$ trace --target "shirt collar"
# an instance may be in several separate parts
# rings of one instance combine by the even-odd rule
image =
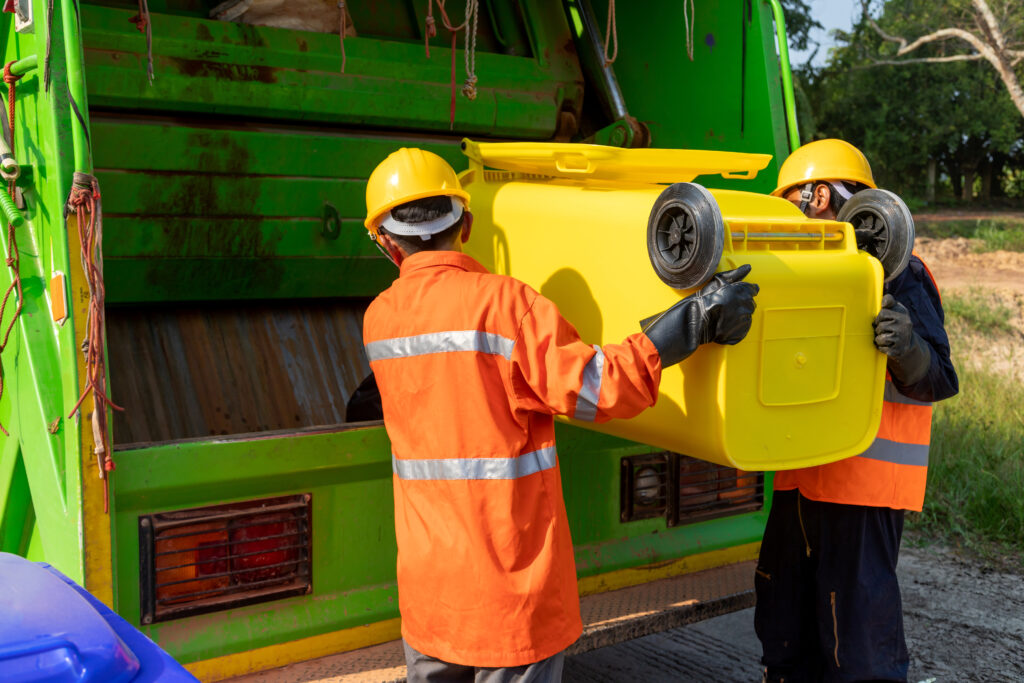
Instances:
[[[487,269],[474,259],[466,254],[455,251],[419,251],[403,260],[400,270],[400,277],[406,276],[423,269],[437,267],[448,267],[457,268],[469,272],[488,273]]]

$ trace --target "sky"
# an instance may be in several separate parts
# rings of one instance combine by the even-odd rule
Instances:
[[[821,45],[812,63],[817,66],[824,65],[828,55],[828,49],[836,43],[830,34],[833,29],[851,30],[854,18],[860,12],[860,3],[856,0],[807,0],[815,19],[824,26],[824,30],[813,30],[810,37]],[[790,50],[791,63],[794,67],[803,65],[811,58],[812,50],[803,51]]]

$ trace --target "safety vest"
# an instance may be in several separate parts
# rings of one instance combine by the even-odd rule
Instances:
[[[555,413],[596,421],[633,416],[656,401],[661,368],[657,351],[646,335],[633,335],[620,344],[593,347],[583,343],[573,327],[561,317],[553,303],[517,280],[488,273],[477,261],[458,252],[420,252],[403,261],[399,278],[368,307],[364,322],[364,344],[380,390],[385,423],[392,447],[398,585],[403,637],[416,650],[448,662],[481,667],[521,666],[555,655],[576,640],[582,631],[572,543],[562,493],[553,419]]]
[[[774,486],[776,490],[798,489],[803,496],[816,501],[920,511],[924,503],[931,429],[932,405],[905,396],[898,391],[887,373],[884,391],[880,426],[875,439],[863,454],[824,465],[775,473]],[[925,271],[935,285],[934,277],[922,261]]]

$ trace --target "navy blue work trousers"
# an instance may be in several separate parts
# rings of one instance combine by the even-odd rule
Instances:
[[[901,599],[896,570],[904,517],[902,510],[820,502],[805,498],[796,491],[776,491],[762,544],[755,579],[756,596],[755,629],[761,642],[767,681],[804,682],[907,681],[909,658],[904,636]]]

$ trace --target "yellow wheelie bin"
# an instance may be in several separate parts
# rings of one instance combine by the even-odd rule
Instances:
[[[872,321],[879,309],[884,275],[880,261],[858,249],[852,224],[809,219],[786,200],[755,193],[709,189],[692,182],[699,174],[752,178],[771,161],[768,155],[679,150],[629,149],[562,143],[482,143],[466,140],[462,146],[471,163],[461,177],[475,220],[466,251],[493,272],[516,276],[555,302],[587,343],[614,343],[641,329],[641,321],[666,309],[701,286],[712,274],[748,263],[753,267],[747,279],[761,287],[748,337],[735,346],[707,344],[683,362],[664,371],[657,404],[636,418],[583,426],[743,470],[777,470],[825,463],[863,452],[878,432],[886,359],[873,345]]]

